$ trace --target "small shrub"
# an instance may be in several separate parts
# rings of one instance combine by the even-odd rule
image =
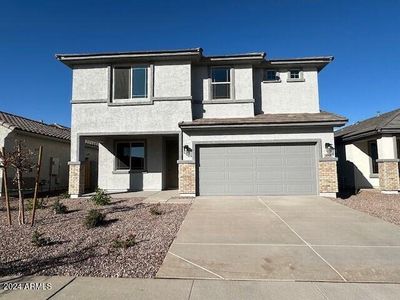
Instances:
[[[155,205],[151,206],[150,211],[151,214],[156,215],[162,215],[164,213],[162,209],[161,210],[161,205],[162,204],[158,203]]]
[[[88,214],[85,218],[84,224],[88,229],[100,226],[104,223],[104,220],[106,215],[98,211],[99,210],[91,209]]]
[[[59,195],[60,200],[61,199],[69,199],[70,198],[70,194],[67,192],[65,192]]]
[[[44,246],[49,245],[51,241],[50,238],[46,237],[43,237],[44,234],[39,232],[36,230],[35,230],[32,236],[31,243],[32,241],[32,244],[38,247],[40,247]]]
[[[59,198],[57,198],[54,203],[52,207],[55,214],[63,214],[67,213],[68,209],[67,206],[62,203]]]
[[[92,196],[91,196],[90,200],[94,202],[97,205],[109,205],[111,202],[111,197],[105,193],[105,191],[101,189],[97,188],[94,195]]]
[[[36,202],[36,209],[41,209],[45,208],[45,204],[46,202],[42,197],[41,199],[37,199]],[[26,209],[28,210],[32,210],[33,208],[33,199],[28,199],[26,203]]]
[[[137,244],[136,237],[136,235],[130,234],[127,238],[123,240],[118,237],[113,241],[112,246],[114,248],[121,248],[126,249],[133,246]]]

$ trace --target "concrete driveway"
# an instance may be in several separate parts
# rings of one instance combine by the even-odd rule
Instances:
[[[379,282],[400,282],[400,227],[351,209],[325,198],[316,196],[298,196],[276,197],[197,197],[193,204],[157,275],[162,278],[261,280]]]

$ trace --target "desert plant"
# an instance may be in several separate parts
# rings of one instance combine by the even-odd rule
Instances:
[[[70,194],[67,192],[65,192],[59,195],[60,200],[61,199],[69,199],[70,198]]]
[[[125,239],[120,239],[118,236],[114,241],[113,239],[112,247],[115,248],[121,248],[126,249],[133,246],[137,244],[136,237],[136,235],[131,234]]]
[[[94,195],[92,196],[91,196],[90,200],[94,202],[97,205],[109,205],[111,202],[111,197],[105,193],[105,191],[99,188],[97,188]]]
[[[100,226],[104,223],[104,220],[106,215],[98,211],[99,210],[91,209],[88,214],[85,218],[84,224],[88,229]]]
[[[150,211],[151,214],[156,215],[162,215],[164,213],[162,209],[161,210],[161,205],[162,204],[158,203],[155,205],[151,206]]]
[[[45,208],[46,204],[46,200],[49,200],[47,199],[41,198],[40,200],[36,201],[35,209],[41,209]],[[28,210],[32,210],[33,208],[33,199],[28,199],[26,203],[26,209]]]
[[[52,207],[55,214],[63,214],[67,213],[68,209],[67,206],[62,203],[58,197],[53,204],[53,206]]]
[[[43,237],[44,234],[39,232],[40,231],[35,230],[32,236],[31,243],[32,241],[32,244],[38,247],[40,247],[44,246],[49,245],[51,241],[50,238],[46,237]]]

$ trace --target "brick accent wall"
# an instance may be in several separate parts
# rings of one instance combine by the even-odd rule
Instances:
[[[386,191],[396,191],[400,190],[400,179],[399,162],[393,161],[380,161],[382,162],[378,162],[379,180],[379,182],[381,190]]]
[[[179,190],[180,194],[195,194],[196,192],[196,179],[195,164],[191,163],[180,163],[179,166]]]
[[[337,163],[336,160],[322,160],[320,161],[319,162],[319,183],[320,193],[337,193],[338,191],[337,167]]]
[[[84,187],[85,181],[85,168],[84,164],[70,164],[69,167],[69,194],[72,195],[80,195],[85,192],[84,191],[85,185]]]

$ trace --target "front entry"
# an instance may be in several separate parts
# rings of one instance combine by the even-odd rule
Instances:
[[[166,140],[165,141],[165,149],[166,171],[166,183],[165,187],[168,189],[174,189],[178,188],[178,166],[177,162],[179,155],[179,147],[178,140],[176,139],[168,139]]]

